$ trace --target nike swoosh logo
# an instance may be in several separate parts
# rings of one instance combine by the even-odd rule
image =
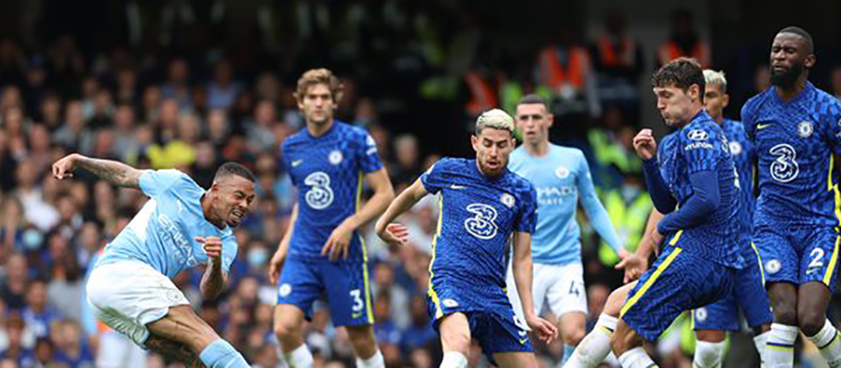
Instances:
[[[528,340],[528,338],[524,338],[526,339],[521,339],[519,340],[520,344],[525,344]]]
[[[300,166],[298,165],[302,164],[303,160],[296,160],[292,162],[292,166],[295,167]]]
[[[360,313],[353,313],[352,315],[352,319],[356,319],[362,316],[362,314]]]
[[[460,190],[461,189],[466,189],[466,187],[464,186],[453,184],[449,187],[452,189]]]
[[[764,129],[771,126],[773,124],[758,124],[756,127],[757,131],[758,130]]]

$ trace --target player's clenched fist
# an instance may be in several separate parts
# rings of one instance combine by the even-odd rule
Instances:
[[[208,237],[197,237],[194,239],[198,242],[203,244],[203,248],[205,252],[212,262],[217,262],[221,258],[222,252],[222,241],[220,237],[210,236]]]
[[[657,144],[654,138],[650,129],[643,129],[633,138],[633,145],[636,152],[639,157],[644,160],[649,160],[653,158],[656,153]]]
[[[76,163],[77,154],[71,154],[55,162],[52,166],[52,172],[55,178],[59,180],[72,177],[73,175],[72,171],[75,169]]]

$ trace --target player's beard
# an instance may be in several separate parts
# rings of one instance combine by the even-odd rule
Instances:
[[[783,72],[777,72],[771,67],[770,80],[771,84],[775,86],[781,87],[787,89],[793,86],[802,73],[806,70],[804,63],[800,62],[795,62],[788,68]]]

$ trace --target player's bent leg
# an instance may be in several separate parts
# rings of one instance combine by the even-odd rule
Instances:
[[[455,313],[442,317],[439,323],[439,332],[442,344],[444,354],[441,368],[463,368],[467,366],[467,360],[471,343],[471,337],[469,321],[466,315],[462,313]]]
[[[372,325],[364,325],[360,326],[345,326],[352,346],[355,352],[358,357],[356,362],[358,368],[385,368],[384,359],[381,353],[378,349]]]
[[[504,368],[517,368],[522,367],[527,368],[532,367],[537,368],[538,364],[534,354],[530,352],[507,352],[505,353],[494,353],[493,357],[499,367]]]
[[[307,368],[312,367],[314,361],[312,356],[304,343],[304,333],[303,329],[304,313],[301,309],[294,305],[288,304],[276,304],[274,311],[274,332],[280,343],[286,362],[293,368]]]
[[[583,338],[576,347],[569,360],[564,364],[564,368],[592,368],[597,366],[606,359],[611,350],[610,340],[616,328],[621,309],[625,302],[629,291],[636,285],[636,281],[625,285],[613,291],[609,296],[602,313],[599,318],[593,330]]]
[[[152,334],[186,346],[198,354],[202,362],[207,366],[212,368],[245,367],[249,366],[241,354],[234,349],[230,344],[220,338],[216,332],[205,322],[195,314],[189,305],[182,305],[170,308],[166,316],[156,321],[147,324],[147,328]]]
[[[643,348],[644,338],[631,329],[625,322],[620,319],[615,330],[611,340],[611,349],[618,358],[620,363],[623,368],[644,368],[657,367]]]
[[[169,360],[172,360],[184,363],[186,367],[191,368],[193,367],[198,368],[204,367],[204,365],[197,355],[184,345],[168,339],[152,334],[151,334],[144,344],[146,348],[161,355]]]
[[[560,328],[564,347],[563,348],[563,363],[566,363],[572,356],[576,347],[577,347],[584,337],[586,332],[586,314],[582,312],[569,312],[561,316],[560,321],[561,325]]]
[[[839,333],[826,317],[826,312],[831,296],[828,288],[824,283],[811,281],[801,285],[798,292],[798,321],[802,331],[819,349],[820,353],[830,367],[841,367],[841,341],[839,341]]]
[[[724,340],[726,336],[725,331],[719,330],[696,330],[696,337],[697,341],[696,345],[695,354],[693,358],[693,367],[700,368],[717,368],[721,366],[724,344]]]

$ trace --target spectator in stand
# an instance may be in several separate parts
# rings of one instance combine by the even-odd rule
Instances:
[[[186,61],[182,58],[176,58],[169,62],[168,71],[168,79],[161,87],[160,92],[163,99],[174,99],[182,110],[190,110],[192,107],[192,96],[189,81],[190,76],[189,71],[189,67]]]

